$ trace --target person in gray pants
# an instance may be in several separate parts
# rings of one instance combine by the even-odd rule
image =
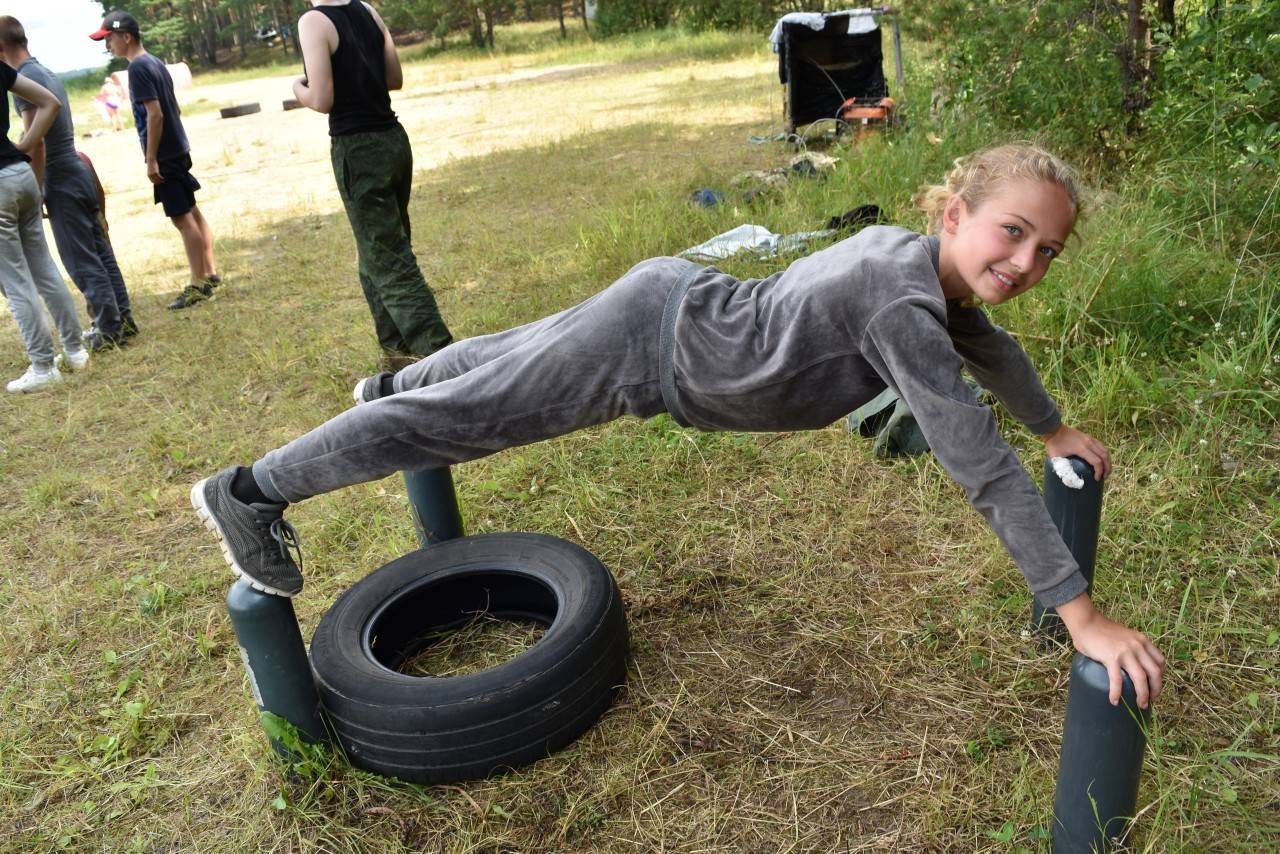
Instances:
[[[91,353],[116,347],[137,333],[126,287],[111,246],[102,229],[95,181],[75,151],[74,125],[66,91],[59,79],[29,54],[24,26],[12,16],[0,16],[0,59],[17,70],[18,74],[40,84],[56,96],[62,106],[42,144],[32,152],[32,167],[44,193],[44,199],[58,252],[70,277],[85,298],[93,324],[85,337],[85,346]],[[14,107],[28,125],[35,114],[34,104],[15,94]]]
[[[10,66],[0,63],[0,150],[0,286],[22,336],[30,365],[24,374],[6,385],[8,392],[30,392],[61,381],[61,375],[56,364],[52,338],[40,308],[41,299],[48,308],[61,337],[69,367],[83,368],[90,357],[81,344],[82,331],[73,301],[50,256],[44,236],[39,188],[29,162],[29,155],[52,124],[60,105],[54,95],[34,82],[18,76]],[[9,120],[6,94],[11,91],[37,105],[31,124],[15,145],[8,140]]]
[[[300,591],[303,579],[292,557],[298,537],[282,516],[288,503],[396,472],[442,467],[628,415],[644,418],[664,411],[682,425],[710,431],[787,431],[823,427],[890,387],[908,403],[935,454],[1005,545],[1042,606],[1056,608],[1079,651],[1105,665],[1112,677],[1112,702],[1119,702],[1122,670],[1130,673],[1141,707],[1159,693],[1165,659],[1144,635],[1106,618],[1092,606],[1085,581],[1022,464],[960,373],[965,368],[1026,427],[1042,437],[1049,456],[1080,455],[1102,479],[1110,470],[1110,454],[1099,440],[1065,425],[1021,346],[972,302],[1003,303],[1039,283],[1074,228],[1079,206],[1072,169],[1040,148],[1015,144],[980,153],[956,166],[945,184],[920,197],[936,232],[925,236],[902,228],[877,226],[796,262],[764,280],[744,280],[679,259],[659,258],[640,263],[601,293],[556,315],[509,331],[457,343],[396,374],[369,377],[355,389],[357,406],[245,467],[228,468],[194,485],[191,498],[200,518],[216,533],[231,568],[259,589],[287,597]]]

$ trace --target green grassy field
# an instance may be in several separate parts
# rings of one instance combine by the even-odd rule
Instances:
[[[175,316],[164,311],[165,276],[129,267],[143,337],[47,394],[0,398],[0,703],[0,851],[110,851],[1046,851],[1070,652],[1045,651],[1025,635],[1031,598],[1016,567],[931,457],[886,463],[839,427],[798,434],[696,434],[662,417],[625,421],[460,466],[454,472],[469,531],[543,531],[583,544],[615,572],[627,607],[633,648],[627,687],[614,708],[575,745],[530,767],[486,781],[439,787],[410,786],[321,760],[296,781],[283,780],[261,732],[222,600],[232,578],[186,501],[192,482],[232,462],[245,463],[347,407],[352,383],[376,368],[372,327],[355,279],[353,244],[343,215],[298,210],[252,236],[219,240],[227,284],[214,302]],[[1110,444],[1118,467],[1106,491],[1095,598],[1108,614],[1146,629],[1171,660],[1143,772],[1134,851],[1264,851],[1280,845],[1280,499],[1280,291],[1275,234],[1220,234],[1214,222],[1188,222],[1137,179],[1116,181],[1045,284],[992,316],[1022,336],[1068,419]],[[956,156],[991,141],[990,131],[937,124],[918,108],[907,131],[831,151],[841,162],[826,180],[798,180],[764,199],[701,210],[686,203],[688,191],[787,162],[788,149],[746,144],[746,135],[775,129],[728,113],[712,130],[674,122],[641,122],[448,163],[418,175],[413,207],[417,252],[456,336],[479,335],[538,317],[588,296],[646,256],[674,253],[745,221],[783,232],[820,228],[829,216],[874,201],[898,224],[922,226],[908,199]],[[394,478],[307,501],[289,512],[302,537],[308,586],[295,603],[306,639],[335,597],[366,573],[415,546],[402,482]],[[667,35],[625,43],[625,60],[675,69],[664,96],[693,110],[739,83],[693,81],[694,71],[758,50],[757,37]],[[580,44],[581,57],[535,42],[520,62],[602,61],[606,49]],[[0,364],[15,377],[25,363],[9,316],[0,320]],[[1002,416],[1007,435],[1038,477],[1039,441]],[[787,260],[722,264],[736,275],[767,275]],[[415,59],[466,75],[472,56]],[[744,101],[777,88],[767,61]],[[910,103],[928,103],[924,62]]]

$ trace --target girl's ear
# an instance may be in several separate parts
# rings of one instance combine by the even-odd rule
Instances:
[[[958,227],[961,214],[964,209],[964,202],[958,194],[953,194],[949,198],[944,207],[942,215],[942,224],[943,230],[950,234],[955,234]]]

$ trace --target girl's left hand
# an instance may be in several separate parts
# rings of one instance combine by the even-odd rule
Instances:
[[[1088,434],[1063,424],[1055,431],[1042,437],[1046,453],[1051,457],[1061,457],[1078,456],[1092,466],[1095,474],[1095,480],[1101,480],[1110,475],[1112,468],[1109,450],[1103,443]]]

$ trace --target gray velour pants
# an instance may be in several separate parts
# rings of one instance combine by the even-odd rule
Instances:
[[[28,357],[34,366],[44,369],[53,365],[55,353],[52,338],[39,304],[41,298],[51,314],[65,350],[80,349],[82,330],[73,300],[49,252],[42,225],[41,196],[33,171],[27,163],[22,162],[0,169],[0,290],[4,293],[24,341]]]
[[[120,332],[122,315],[130,312],[129,297],[112,248],[102,228],[96,189],[89,171],[78,161],[64,169],[52,170],[46,175],[45,201],[57,250],[71,279],[85,297],[92,322],[105,334],[113,336]]]
[[[504,449],[528,444],[629,415],[646,418],[666,411],[660,383],[660,330],[666,298],[695,265],[679,259],[662,258],[643,261],[602,292],[558,314],[503,332],[458,341],[394,375],[396,394],[352,408],[287,445],[267,454],[252,467],[255,479],[268,497],[293,502],[350,485],[378,479],[402,470],[427,470],[479,458]]]

